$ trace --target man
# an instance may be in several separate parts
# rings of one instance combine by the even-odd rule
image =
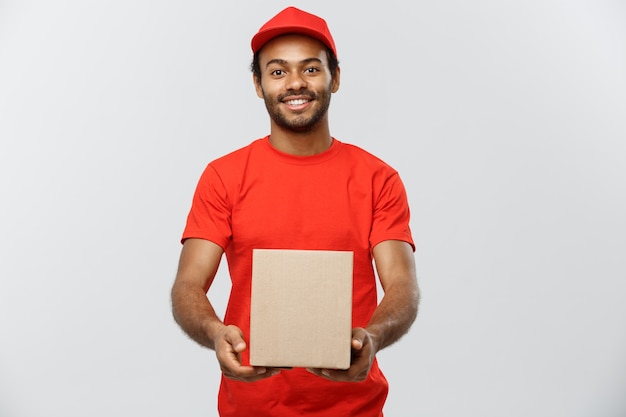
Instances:
[[[395,342],[407,332],[417,315],[419,294],[414,263],[414,245],[409,227],[409,209],[404,187],[397,172],[381,160],[355,146],[340,142],[330,135],[328,112],[331,96],[339,88],[340,75],[335,44],[324,19],[290,6],[268,21],[252,38],[253,80],[257,95],[264,100],[270,119],[270,134],[210,163],[199,180],[182,238],[183,244],[178,271],[171,293],[174,318],[183,330],[198,343],[215,351],[223,374],[218,399],[220,416],[260,417],[265,416],[381,416],[388,389],[387,382],[376,361],[375,353]],[[286,369],[250,366],[247,339],[249,335],[252,250],[257,248],[350,251],[354,253],[352,357],[349,369]],[[224,253],[232,282],[231,294],[223,321],[219,319],[206,295]],[[385,294],[378,305],[372,259]]]

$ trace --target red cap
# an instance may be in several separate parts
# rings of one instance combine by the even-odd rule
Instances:
[[[325,20],[317,16],[293,7],[287,7],[263,25],[253,37],[251,43],[253,53],[257,52],[270,40],[278,36],[286,34],[303,34],[314,38],[320,41],[333,51],[336,58],[337,56],[336,48],[332,37]]]

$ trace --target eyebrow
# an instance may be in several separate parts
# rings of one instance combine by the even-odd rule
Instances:
[[[282,59],[277,58],[271,60],[267,62],[266,67],[265,65],[266,68],[273,64],[282,65],[287,65],[289,61]],[[312,57],[303,60],[299,62],[300,65],[304,64],[305,65],[313,62],[317,63],[322,64],[322,61],[318,58]]]

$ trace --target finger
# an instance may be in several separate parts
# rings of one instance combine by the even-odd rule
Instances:
[[[366,332],[361,328],[355,328],[354,330],[353,328],[352,336],[351,345],[353,349],[358,350],[362,349],[365,343],[365,339],[367,336]]]
[[[331,380],[335,380],[333,376],[330,372],[330,371],[326,369],[316,368],[306,368],[307,371],[319,377],[320,377]]]
[[[232,331],[227,334],[225,338],[228,343],[232,346],[235,352],[240,353],[245,350],[247,346],[243,336],[240,331]]]
[[[334,381],[340,381],[349,379],[348,375],[349,369],[343,370],[336,369],[314,368],[305,368],[310,372],[320,377]]]
[[[322,369],[313,369],[307,368],[308,371],[318,376],[331,381],[352,382],[359,382],[365,380],[367,376],[367,370],[360,368],[351,367],[350,369],[346,370]]]
[[[322,374],[323,370],[319,368],[306,368],[307,371],[317,376],[324,377],[325,379],[326,375]]]
[[[225,375],[234,376],[239,373],[244,369],[241,362],[240,354],[225,337],[216,347],[216,351],[215,352],[222,371]]]
[[[256,367],[242,366],[237,369],[229,372],[223,372],[226,377],[230,379],[242,381],[247,382],[253,382],[268,378],[275,376],[279,374],[281,370],[274,368]]]

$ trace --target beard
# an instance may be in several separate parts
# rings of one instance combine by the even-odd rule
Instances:
[[[332,91],[329,84],[329,88],[318,94],[310,90],[290,91],[284,94],[277,96],[275,100],[263,91],[263,96],[266,108],[270,117],[276,125],[296,133],[306,133],[314,130],[326,114],[329,108]],[[289,118],[280,110],[280,104],[285,98],[296,95],[309,97],[313,102],[314,107],[313,112],[310,116],[299,115]]]

